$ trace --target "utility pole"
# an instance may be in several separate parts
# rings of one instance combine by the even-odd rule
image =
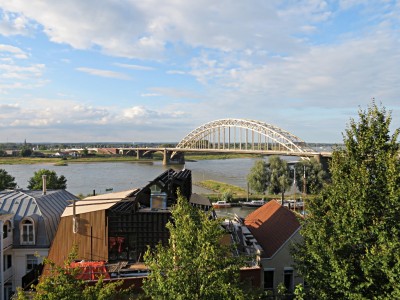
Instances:
[[[305,166],[302,167],[304,167],[303,170],[304,170],[303,173],[303,214],[305,217],[305,213],[306,205],[305,206],[306,201],[305,196],[306,198],[306,175]]]
[[[293,181],[294,197],[294,211],[296,211],[297,200],[296,199],[296,188],[297,190],[296,183],[296,172],[295,174],[296,170],[294,166],[293,171]]]

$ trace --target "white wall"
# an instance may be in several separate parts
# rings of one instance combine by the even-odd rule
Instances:
[[[43,258],[47,257],[49,248],[44,249],[30,248],[28,249],[12,249],[13,255],[13,272],[14,274],[13,287],[16,291],[16,288],[21,286],[22,284],[22,278],[27,272],[26,268],[27,260],[26,261],[27,255],[33,255],[37,254],[39,255],[38,259],[38,263],[41,263],[43,260]]]

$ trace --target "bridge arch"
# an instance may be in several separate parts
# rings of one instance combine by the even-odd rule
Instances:
[[[315,150],[309,148],[305,142],[295,135],[276,126],[259,121],[243,119],[219,119],[202,125],[192,131],[180,141],[176,148],[185,149],[231,150],[246,152],[247,151],[283,151],[300,153],[315,152]]]

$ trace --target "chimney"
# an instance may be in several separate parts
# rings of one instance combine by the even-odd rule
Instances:
[[[46,190],[47,192],[46,187],[47,183],[46,178],[47,176],[46,175],[42,175],[42,181],[43,195],[46,195]]]

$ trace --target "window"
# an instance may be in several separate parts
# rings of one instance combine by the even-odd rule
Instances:
[[[6,284],[5,282],[4,289],[4,300],[8,300],[12,299],[12,296],[14,292],[13,293],[12,284],[8,282]]]
[[[8,236],[8,234],[11,230],[11,225],[10,221],[6,221],[3,225],[3,239],[7,238]]]
[[[264,289],[273,289],[274,287],[274,271],[273,269],[271,270],[264,270]]]
[[[284,284],[288,292],[292,292],[293,290],[293,269],[285,268],[284,273]]]
[[[26,260],[26,273],[27,273],[34,269],[38,264],[38,259],[35,255],[29,254],[31,255],[27,255]]]
[[[3,255],[3,271],[5,271],[9,269],[10,267],[11,269],[12,263],[12,256],[10,255]]]
[[[21,233],[21,244],[34,244],[35,242],[34,225],[32,221],[30,220],[24,220],[23,222],[22,220]]]

